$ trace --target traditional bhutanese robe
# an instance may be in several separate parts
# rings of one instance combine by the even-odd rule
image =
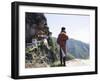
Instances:
[[[57,39],[57,43],[61,46],[59,47],[62,48],[62,49],[66,55],[67,52],[66,49],[67,49],[66,44],[67,39],[68,41],[68,37],[65,32],[61,32],[58,37]]]

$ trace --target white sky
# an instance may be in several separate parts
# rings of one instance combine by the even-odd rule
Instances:
[[[88,15],[71,15],[57,14],[45,14],[46,18],[47,18],[47,22],[50,30],[52,32],[52,36],[57,37],[58,37],[59,33],[60,33],[61,29],[62,26],[66,27],[66,31],[68,36],[70,37],[68,38],[74,38],[72,39],[80,40],[84,42],[89,43],[89,34],[90,30],[89,32],[90,28],[90,16]]]

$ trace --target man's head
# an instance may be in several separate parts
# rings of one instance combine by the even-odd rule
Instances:
[[[66,28],[64,27],[62,27],[61,30],[61,32],[65,32]]]

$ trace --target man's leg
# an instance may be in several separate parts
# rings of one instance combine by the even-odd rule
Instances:
[[[61,49],[60,50],[60,61],[61,65],[63,65],[63,61]]]
[[[63,57],[63,65],[66,66],[66,57]]]

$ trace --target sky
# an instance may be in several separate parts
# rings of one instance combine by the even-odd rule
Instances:
[[[58,37],[58,36],[60,32],[62,27],[64,26],[66,29],[67,34],[69,37],[70,38],[71,38],[82,41],[82,42],[89,43],[89,34],[90,30],[89,32],[90,28],[90,16],[88,15],[77,15],[73,14],[75,15],[71,14],[72,15],[68,14],[43,14],[45,15],[47,19],[47,23],[49,27],[49,29],[52,33],[53,38],[54,37]]]

